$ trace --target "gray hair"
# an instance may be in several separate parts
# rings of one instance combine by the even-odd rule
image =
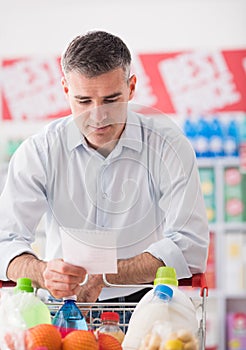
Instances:
[[[124,42],[118,37],[104,31],[91,31],[83,35],[77,36],[71,41],[62,56],[61,61],[62,68],[64,75],[65,75],[72,71],[76,71],[90,78],[98,76],[121,67],[126,75],[126,79],[128,79],[130,73],[131,55],[129,50]]]

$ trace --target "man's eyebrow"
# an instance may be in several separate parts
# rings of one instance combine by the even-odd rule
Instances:
[[[111,99],[119,96],[123,94],[121,92],[117,92],[110,95],[104,96],[102,97],[105,99]],[[74,98],[81,100],[88,100],[92,98],[91,96],[85,96],[79,95],[75,95]]]

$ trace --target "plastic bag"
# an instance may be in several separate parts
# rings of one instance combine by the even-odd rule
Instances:
[[[0,294],[0,350],[25,350],[25,342],[24,335],[26,327],[20,312],[19,305],[20,299],[19,301],[18,296],[6,291],[1,291]]]
[[[198,345],[198,339],[191,331],[186,329],[176,328],[167,322],[161,322],[157,321],[153,326],[150,332],[146,334],[141,343],[139,350],[198,350],[199,346]]]

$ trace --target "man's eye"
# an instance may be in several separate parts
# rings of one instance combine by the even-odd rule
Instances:
[[[113,103],[117,101],[117,99],[108,99],[103,102],[105,103]]]
[[[92,101],[88,100],[78,100],[78,103],[81,104],[88,104]]]

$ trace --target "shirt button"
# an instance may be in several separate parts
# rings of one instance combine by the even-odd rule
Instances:
[[[107,193],[105,192],[102,194],[102,198],[105,199],[107,198]]]

